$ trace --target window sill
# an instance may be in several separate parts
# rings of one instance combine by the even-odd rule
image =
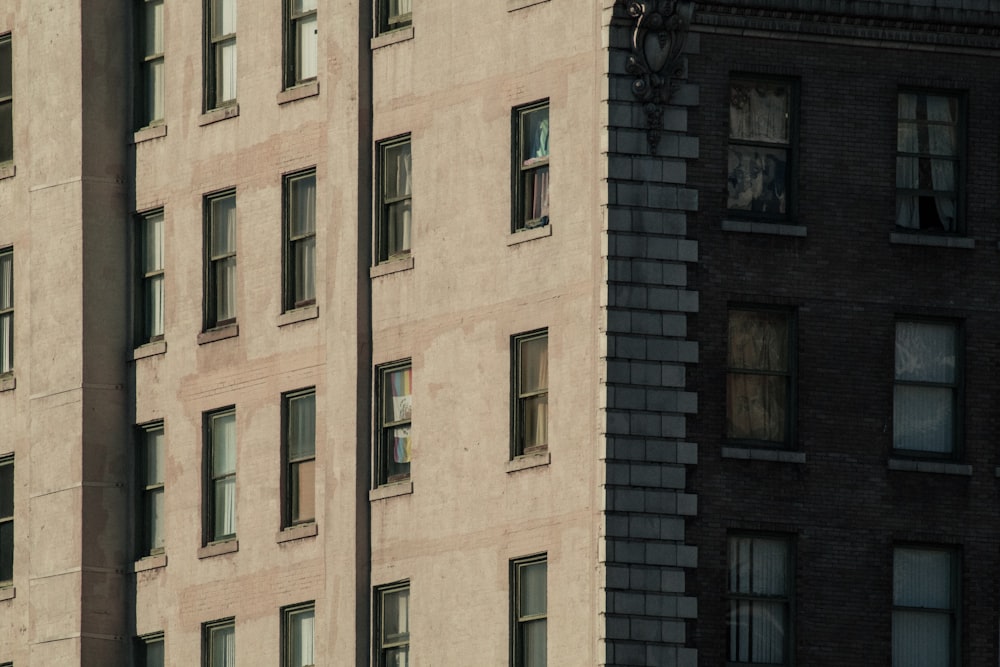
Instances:
[[[381,34],[371,39],[370,48],[374,50],[393,44],[414,39],[414,30],[413,25]]]
[[[6,164],[0,165],[0,180],[2,180],[14,177],[16,174],[16,166],[12,163],[8,163]]]
[[[276,533],[275,539],[278,544],[292,541],[316,536],[318,533],[318,527],[315,522],[311,522],[287,527]]]
[[[552,235],[552,228],[551,223],[543,226],[531,229],[527,229],[514,232],[508,237],[507,245],[510,246],[544,237],[548,237]]]
[[[0,392],[10,391],[16,389],[16,379],[13,372],[0,376]]]
[[[750,448],[740,447],[723,447],[721,452],[722,458],[749,460],[770,461],[789,463],[797,463],[802,464],[806,462],[806,456],[804,452],[783,450]]]
[[[404,481],[395,483],[383,485],[375,489],[369,491],[369,501],[375,501],[405,495],[413,494],[413,485],[412,481]]]
[[[133,144],[138,144],[145,141],[163,137],[167,135],[167,124],[158,124],[142,128],[134,132],[133,139]]]
[[[0,587],[0,601],[5,601],[14,599],[16,596],[16,588],[12,585],[8,585],[6,586]]]
[[[975,240],[967,237],[898,232],[894,232],[890,234],[890,243],[892,244],[954,248],[973,249],[975,245]]]
[[[516,11],[527,7],[549,1],[550,0],[507,0],[507,11],[510,12]]]
[[[318,305],[311,305],[302,307],[287,311],[278,316],[277,322],[277,326],[281,327],[304,321],[318,318],[319,312]]]
[[[199,116],[198,123],[201,127],[207,125],[238,116],[239,114],[239,104],[230,105],[207,111]]]
[[[390,274],[414,269],[414,259],[412,255],[399,259],[395,259],[384,261],[371,268],[369,272],[370,278],[374,278]]]
[[[160,340],[147,343],[135,348],[132,352],[131,357],[132,361],[153,356],[165,354],[167,350],[167,344],[165,340]]]
[[[197,556],[200,559],[212,557],[225,554],[237,552],[239,548],[238,540],[233,539],[209,544],[198,549]]]
[[[722,227],[723,231],[739,232],[745,233],[782,236],[803,237],[807,237],[807,228],[801,225],[751,221],[731,220],[722,220]]]
[[[276,97],[276,101],[280,106],[298,100],[319,95],[319,82],[314,80],[295,85],[279,92]]]
[[[238,336],[239,332],[238,324],[231,324],[205,331],[199,334],[197,341],[199,345],[213,342]]]
[[[963,476],[971,476],[973,472],[972,466],[967,464],[951,463],[944,462],[890,458],[888,462],[888,466],[889,470],[916,472],[944,474]]]
[[[550,465],[551,457],[549,451],[536,453],[523,455],[506,462],[505,469],[506,473],[511,473],[531,468]]]
[[[144,557],[134,562],[132,570],[136,573],[166,567],[167,563],[167,555],[160,553],[162,554],[153,555]]]

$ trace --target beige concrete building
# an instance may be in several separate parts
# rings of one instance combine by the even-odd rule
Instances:
[[[684,492],[697,447],[685,441],[684,421],[697,402],[685,389],[685,366],[698,358],[684,324],[698,297],[686,288],[686,265],[696,259],[695,243],[684,240],[687,212],[697,208],[697,192],[685,186],[686,160],[698,157],[698,141],[686,135],[686,106],[697,104],[697,89],[676,79],[690,3],[661,3],[671,43],[658,53],[643,49],[643,21],[653,25],[660,9],[608,0],[352,0],[111,1],[7,0],[0,7],[0,491],[0,665],[407,666],[694,665],[686,628],[698,607],[684,589],[697,552],[684,543],[686,519],[696,513],[695,497]],[[632,84],[644,76],[650,93],[638,102]]]

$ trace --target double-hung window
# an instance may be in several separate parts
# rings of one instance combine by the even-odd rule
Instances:
[[[959,626],[958,615],[960,595],[959,551],[942,548],[921,548],[908,546],[894,548],[893,571],[892,653],[892,667],[910,667],[916,665],[943,667],[961,664],[958,655]]]
[[[897,188],[896,209],[896,226],[904,230],[955,233],[961,232],[961,207],[960,187],[964,169],[962,139],[964,107],[962,98],[957,95],[934,94],[921,92],[899,92],[898,99],[896,181]]]
[[[162,632],[146,635],[137,638],[136,643],[136,663],[137,667],[165,667],[164,636]]]
[[[382,262],[408,255],[411,249],[412,162],[410,135],[380,142],[378,146],[379,173],[378,230],[378,261]]]
[[[893,396],[893,446],[896,451],[918,456],[951,456],[958,454],[956,445],[960,413],[959,352],[960,331],[956,323],[928,321],[897,321],[896,326],[895,357],[895,380]]]
[[[0,36],[0,163],[13,161],[13,144],[12,85],[12,47],[11,34]]]
[[[316,663],[314,652],[314,625],[315,617],[314,602],[282,608],[282,667],[312,667]]]
[[[0,250],[0,374],[13,372],[14,351],[13,338],[14,331],[13,324],[14,319],[13,298],[13,250],[9,248]]]
[[[163,244],[164,214],[162,210],[141,214],[138,219],[136,258],[137,275],[136,304],[136,315],[137,343],[142,344],[162,339],[164,332],[164,269]]]
[[[284,311],[315,304],[316,243],[316,176],[314,168],[306,171],[284,177],[285,217],[284,233],[285,239],[284,260],[285,264],[284,279]]]
[[[140,83],[138,93],[138,126],[145,127],[160,122],[164,117],[164,0],[138,0],[141,23],[139,27],[140,40],[139,57],[139,69]]]
[[[409,360],[379,367],[376,372],[379,396],[377,404],[378,418],[376,462],[378,484],[387,484],[408,479],[410,475],[412,403],[412,368]]]
[[[757,77],[732,77],[730,85],[730,97],[727,198],[727,209],[741,215],[780,220],[788,216],[791,196],[793,157],[793,115],[795,87],[792,81]]]
[[[210,543],[233,539],[236,535],[236,409],[230,408],[206,414],[207,461],[206,516],[206,542]]]
[[[412,0],[375,0],[378,4],[378,32],[383,33],[412,25]]]
[[[203,624],[202,629],[202,667],[236,667],[235,650],[235,619],[230,618]]]
[[[233,190],[206,197],[205,204],[206,225],[205,230],[206,237],[205,326],[206,330],[236,323],[236,195]]]
[[[409,624],[409,604],[410,592],[409,581],[378,587],[375,592],[375,667],[407,667],[409,663],[409,645],[410,641]]]
[[[285,89],[316,79],[318,62],[318,43],[317,0],[285,0],[286,21],[285,38],[286,51],[285,60]]]
[[[138,527],[139,549],[140,558],[164,551],[164,426],[162,421],[138,427],[139,451],[137,452],[139,477],[137,484],[139,495],[139,512],[140,522]]]
[[[520,456],[547,450],[548,375],[548,359],[547,328],[514,336],[512,342],[513,393],[512,398],[512,456]]]
[[[515,667],[544,667],[547,663],[547,562],[545,554],[512,561],[511,591],[512,625],[512,657],[511,664]]]
[[[315,389],[309,389],[286,394],[284,398],[285,426],[285,436],[284,449],[286,460],[284,478],[286,492],[284,525],[288,526],[313,521],[315,517]]]
[[[512,178],[514,195],[513,228],[515,232],[547,225],[549,220],[549,104],[547,100],[515,109],[513,115],[515,155]]]
[[[729,601],[727,661],[731,664],[788,665],[791,660],[791,629],[794,571],[793,573],[791,541],[783,537],[738,535],[728,537],[728,579],[727,596]]]
[[[237,0],[207,0],[205,72],[205,82],[206,94],[205,109],[210,110],[233,104],[237,97],[237,63],[236,32]]]
[[[727,415],[727,437],[731,440],[772,447],[790,447],[792,442],[794,375],[794,328],[793,313],[789,310],[758,308],[730,308],[728,330]]]
[[[11,455],[0,458],[0,587],[11,584],[13,580],[14,536],[14,457]]]

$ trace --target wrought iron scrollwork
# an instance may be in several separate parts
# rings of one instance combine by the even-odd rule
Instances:
[[[681,57],[695,4],[689,0],[624,0],[628,13],[635,21],[632,37],[631,52],[627,60],[626,71],[636,77],[632,87],[633,93],[643,105],[647,122],[647,137],[651,153],[656,154],[662,128],[664,107],[668,104],[675,85],[674,81],[682,74],[682,62]]]

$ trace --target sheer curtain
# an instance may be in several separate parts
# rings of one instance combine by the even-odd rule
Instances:
[[[302,81],[317,77],[318,50],[317,18],[315,14],[299,20],[296,27],[299,52],[297,58],[298,73],[297,80]],[[315,11],[317,7],[317,0],[295,0],[295,12]]]
[[[951,449],[954,424],[953,386],[956,368],[956,330],[952,324],[924,322],[898,322],[896,326],[893,437],[895,448],[910,450],[945,452]]]
[[[316,250],[315,231],[316,209],[316,183],[315,175],[292,180],[292,189],[291,234],[294,240],[295,265],[294,286],[295,291],[294,298],[297,303],[315,299],[315,254]]]
[[[236,531],[236,501],[235,492],[236,450],[235,415],[230,414],[215,418],[213,426],[213,476],[216,481],[215,538],[234,535]]]
[[[897,548],[894,553],[893,588],[895,609],[892,617],[893,637],[893,667],[934,667],[951,664],[953,610],[955,606],[952,587],[952,553],[945,551]]]
[[[147,275],[146,282],[147,289],[146,300],[146,337],[159,336],[163,334],[163,277],[162,273],[163,267],[163,213],[146,217],[145,224],[145,233],[143,253],[143,272]]]
[[[945,156],[952,158],[957,155],[957,150],[955,131],[957,119],[953,116],[953,100],[946,97],[928,95],[927,105],[929,152],[933,155]],[[937,211],[943,227],[948,231],[955,231],[955,215],[956,211],[954,195],[956,186],[955,163],[953,159],[931,159],[931,173]]]
[[[314,649],[314,610],[309,610],[296,613],[292,619],[291,643],[292,659],[291,667],[307,667],[315,664]]]
[[[212,254],[215,259],[216,303],[216,322],[234,319],[236,315],[236,208],[235,197],[229,196],[213,200],[213,243]]]
[[[779,539],[740,537],[729,539],[729,594],[741,597],[730,600],[729,633],[729,661],[737,662],[784,664],[785,636],[787,624],[787,601],[773,598],[787,597],[789,592],[789,562],[787,542]]]
[[[917,114],[917,95],[903,93],[898,97],[897,150],[902,153],[919,153],[919,134],[916,122]],[[916,230],[920,228],[919,211],[917,204],[917,195],[913,192],[897,192],[897,226]],[[898,156],[897,161],[896,185],[899,190],[917,190],[920,184],[919,179],[918,158]]]
[[[788,326],[787,315],[779,313],[732,311],[729,320],[729,355],[728,364],[731,370],[727,377],[727,423],[728,437],[779,442],[785,440],[789,352]]]
[[[547,336],[521,341],[520,346],[520,363],[519,376],[522,407],[523,433],[524,441],[522,446],[526,449],[547,445],[547,373],[548,369],[547,350]]]
[[[212,667],[236,667],[235,654],[235,632],[233,626],[218,628],[213,630],[212,645]]]
[[[409,142],[393,149],[390,176],[393,180],[389,184],[388,197],[401,200],[389,205],[389,249],[390,255],[411,250],[411,180],[412,160]]]

